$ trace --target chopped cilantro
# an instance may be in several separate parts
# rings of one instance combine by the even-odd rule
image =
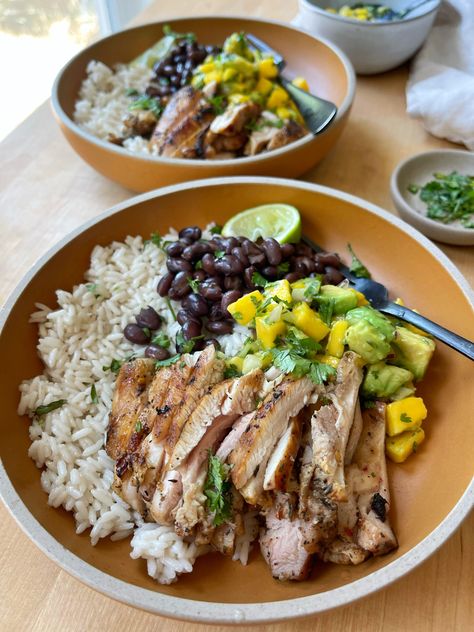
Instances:
[[[163,107],[158,99],[154,97],[151,97],[145,94],[139,96],[128,106],[130,111],[138,110],[142,110],[151,111],[154,116],[158,119],[160,117],[163,110]]]
[[[243,319],[243,315],[240,311],[236,311],[235,313],[234,311],[232,315],[235,320],[241,320]]]
[[[38,416],[42,416],[46,414],[62,407],[68,401],[65,399],[61,399],[52,402],[48,404],[39,406],[34,410],[34,414]]]
[[[195,265],[195,270],[199,270],[203,268],[202,260],[199,260]]]
[[[363,278],[371,279],[371,275],[366,267],[360,260],[356,255],[350,243],[347,246],[351,254],[352,258],[350,270],[356,277]]]
[[[400,420],[404,423],[412,423],[412,418],[409,416],[404,412],[402,412],[400,416]]]
[[[143,427],[142,424],[140,420],[137,420],[136,424],[135,425],[135,432],[140,433]]]
[[[90,394],[91,400],[93,404],[97,404],[99,400],[98,401],[98,397],[96,389],[95,384],[92,384],[90,391]]]
[[[169,336],[163,333],[158,333],[160,334],[155,335],[151,341],[151,344],[160,346],[164,348],[169,348],[170,344],[170,340]]]
[[[214,525],[219,526],[228,520],[231,516],[231,484],[229,480],[230,466],[222,463],[220,459],[209,452],[208,463],[208,472],[204,488],[204,493],[207,499],[207,508],[214,515],[213,520]]]
[[[284,274],[288,272],[290,267],[290,265],[288,261],[283,261],[285,262],[280,263],[277,267],[278,274]]]
[[[169,298],[167,297],[166,296],[165,300],[173,318],[176,322],[177,319],[176,314],[172,306]]]
[[[304,298],[311,302],[315,299],[318,294],[320,290],[321,284],[321,277],[318,276],[311,279],[307,284],[304,290]]]
[[[179,349],[181,353],[191,353],[193,350],[196,342],[204,338],[204,336],[202,335],[191,338],[187,341],[184,337],[182,331],[179,331],[176,336],[176,343],[177,349]]]
[[[157,232],[153,232],[150,236],[150,239],[145,241],[145,245],[149,243],[151,243],[158,247],[158,248],[163,249],[163,238]]]
[[[104,366],[102,367],[103,371],[107,371],[109,370],[114,373],[117,374],[119,371],[123,363],[123,361],[117,359],[113,359],[110,365],[111,366]]]
[[[318,384],[322,384],[330,378],[336,376],[336,370],[332,367],[326,364],[317,362],[314,362],[311,364],[309,376],[314,383]]]
[[[208,98],[209,102],[213,108],[216,115],[220,115],[221,114],[225,111],[226,107],[226,97],[223,95],[218,95]]]
[[[407,188],[409,192],[413,194],[417,194],[420,189],[420,187],[419,186],[414,184],[410,184]]]
[[[221,234],[222,232],[223,226],[217,224],[210,228],[210,232],[213,234]]]
[[[177,355],[172,356],[169,358],[162,360],[156,361],[155,363],[155,367],[161,367],[168,366],[173,364],[179,360],[181,356],[180,354],[175,354]]]
[[[199,291],[199,281],[196,279],[188,278],[188,283],[194,293],[198,293]]]
[[[87,283],[85,286],[88,292],[92,293],[95,297],[96,298],[97,298],[101,295],[99,294],[101,293],[97,292],[97,284],[93,283]]]
[[[232,378],[239,377],[242,375],[234,365],[230,365],[225,368],[224,374],[224,378],[227,379]]]
[[[252,275],[252,282],[255,286],[264,288],[268,283],[267,279],[260,274],[260,273],[256,271]]]
[[[125,93],[127,97],[128,96],[138,96],[139,94],[138,90],[137,90],[134,88],[128,88]]]
[[[225,256],[225,251],[221,250],[217,250],[214,252],[214,256],[216,259],[220,259]]]
[[[330,326],[335,304],[335,300],[331,298],[327,299],[326,297],[319,297],[318,302],[318,312],[322,320],[326,325]]]
[[[418,444],[415,440],[413,443],[413,452],[415,453],[417,452]]]

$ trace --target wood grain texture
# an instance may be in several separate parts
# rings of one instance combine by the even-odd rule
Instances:
[[[0,262],[0,301],[1,305],[21,277],[46,250],[68,232],[108,207],[128,197],[129,192],[96,174],[76,156],[63,139],[54,121],[48,104],[44,104],[0,145],[0,226],[4,254]],[[168,620],[119,604],[84,586],[61,570],[33,545],[17,526],[4,507],[0,505],[0,630],[30,631],[143,629],[176,632],[202,632],[210,627]],[[474,581],[474,518],[472,514],[456,534],[431,558],[408,576],[381,592],[340,610],[303,621],[242,629],[276,630],[290,629],[296,632],[356,632],[441,631],[445,632],[470,630],[474,619],[472,588]],[[409,119],[405,112],[406,67],[378,76],[358,79],[356,98],[348,126],[333,152],[316,168],[306,175],[305,179],[356,194],[394,212],[389,192],[390,173],[400,160],[421,151],[454,145],[429,136],[419,122]],[[296,0],[276,3],[270,0],[205,0],[193,6],[183,0],[159,0],[141,15],[137,23],[159,18],[195,14],[223,14],[264,16],[288,21],[296,14]],[[474,280],[474,248],[440,246],[472,284]],[[218,625],[215,630],[228,629]]]

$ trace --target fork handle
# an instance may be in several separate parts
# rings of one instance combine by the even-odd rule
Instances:
[[[421,315],[405,307],[392,302],[390,302],[382,308],[377,308],[384,313],[389,314],[420,328],[472,360],[474,360],[474,343],[454,333]]]

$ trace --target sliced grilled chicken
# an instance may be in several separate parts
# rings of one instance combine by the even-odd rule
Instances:
[[[241,417],[235,421],[230,431],[226,436],[220,445],[215,455],[223,462],[225,462],[232,451],[237,445],[241,436],[249,426],[251,420],[255,412],[251,412]]]
[[[289,423],[288,427],[278,442],[268,461],[263,483],[264,490],[276,490],[285,491],[296,457],[299,448],[303,421],[301,414],[292,418]]]
[[[138,110],[128,115],[123,121],[124,127],[124,134],[126,137],[138,135],[144,137],[148,137],[153,133],[158,121],[157,117],[149,110]]]
[[[278,129],[277,133],[272,138],[268,144],[267,149],[269,151],[285,146],[305,136],[308,132],[299,124],[292,120],[288,120],[282,128]]]
[[[165,471],[163,479],[156,488],[149,509],[151,515],[158,524],[165,525],[169,525],[173,524],[174,518],[174,512],[181,499],[183,488],[181,476],[177,471]]]
[[[215,444],[229,428],[238,417],[255,409],[257,396],[263,382],[263,374],[261,370],[257,369],[239,378],[224,381],[214,386],[210,392],[203,397],[185,425],[170,458],[170,468],[177,469],[203,439],[207,439],[203,448],[205,452]]]
[[[204,136],[203,145],[203,155],[207,158],[215,158],[220,155],[225,154],[238,152],[246,143],[248,137],[246,133],[242,132],[236,134],[232,136],[227,136],[216,134],[209,130],[208,130]]]
[[[279,130],[275,127],[266,126],[261,129],[254,130],[249,137],[244,149],[244,155],[249,156],[257,155],[265,150],[270,142],[277,134]]]
[[[363,423],[361,409],[359,400],[358,400],[355,407],[354,416],[348,439],[345,453],[344,464],[348,465],[352,462],[355,451],[359,441],[362,430]]]
[[[313,382],[307,377],[297,380],[285,379],[268,395],[251,420],[248,430],[241,435],[238,446],[233,450],[229,457],[229,462],[233,465],[232,478],[237,489],[241,489],[256,472],[260,472],[263,492],[263,478],[267,463],[273,449],[277,442],[286,430],[290,418],[295,416],[306,404],[314,388]]]
[[[106,448],[107,454],[115,460],[119,460],[128,452],[130,438],[135,431],[138,418],[147,400],[147,388],[153,376],[154,361],[146,359],[138,359],[125,363],[121,368],[117,378],[107,431]]]
[[[210,126],[210,131],[218,135],[229,136],[233,136],[241,132],[249,121],[257,118],[260,112],[260,107],[251,101],[238,104],[230,104],[223,113],[217,116],[212,122]]]
[[[193,113],[197,108],[202,98],[202,94],[191,86],[186,86],[177,92],[172,96],[163,112],[155,129],[151,140],[151,144],[160,147],[168,133],[183,122],[183,120]]]
[[[260,545],[262,554],[271,570],[273,577],[280,580],[303,580],[307,578],[312,566],[312,555],[305,547],[305,534],[303,526],[303,521],[296,517],[294,506],[296,501],[291,494],[278,493],[273,507],[267,512],[265,529],[260,533]]]
[[[363,427],[360,439],[354,457],[354,462],[358,469],[358,473],[353,482],[355,493],[358,497],[358,506],[359,516],[357,536],[357,545],[375,555],[380,555],[388,552],[397,547],[397,541],[389,523],[388,514],[390,507],[390,497],[386,465],[385,450],[385,404],[378,402],[375,407],[363,412]]]

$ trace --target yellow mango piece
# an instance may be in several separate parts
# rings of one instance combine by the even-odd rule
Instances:
[[[276,113],[279,118],[283,120],[287,120],[291,118],[293,118],[293,113],[286,107],[277,107]]]
[[[228,68],[224,70],[222,75],[222,79],[224,82],[232,80],[237,74],[237,71],[233,68]]]
[[[226,365],[230,367],[231,366],[241,373],[243,372],[243,367],[244,359],[238,356],[233,356],[235,357],[232,357],[226,361]]]
[[[278,74],[278,69],[271,58],[266,58],[261,60],[259,64],[259,73],[260,77],[267,78],[275,78]]]
[[[213,82],[220,83],[222,80],[222,72],[218,70],[214,70],[204,75],[204,83],[207,85]]]
[[[308,92],[309,92],[309,86],[305,78],[300,76],[293,79],[292,83],[297,87]]]
[[[210,72],[214,70],[215,69],[215,65],[214,62],[207,62],[209,63],[204,63],[198,67],[198,72],[201,72],[205,74]]]
[[[268,284],[265,288],[264,293],[265,297],[276,297],[285,302],[290,303],[292,302],[291,288],[288,280],[284,279]]]
[[[369,303],[365,297],[364,294],[356,290],[353,291],[356,293],[358,300],[358,306],[368,305]]]
[[[278,320],[274,322],[270,322],[266,317],[257,317],[255,320],[257,338],[264,349],[272,349],[275,345],[275,340],[280,336],[284,334],[286,330],[286,326],[283,320]]]
[[[272,109],[276,109],[282,106],[285,106],[288,100],[288,95],[284,89],[279,86],[275,86],[275,87],[270,95],[267,100],[267,107],[272,110]]]
[[[393,438],[389,437],[386,438],[386,454],[394,463],[403,463],[412,453],[417,451],[418,446],[425,440],[425,434],[422,428],[418,428],[414,430],[405,432]]]
[[[408,323],[403,323],[404,327],[417,334],[422,336],[431,337],[430,334],[429,334],[413,325],[412,325]],[[399,297],[394,301],[397,305],[405,306],[404,300]],[[411,310],[417,313],[419,312],[415,309]]]
[[[292,319],[295,326],[310,337],[319,342],[321,340],[329,333],[330,329],[321,319],[317,313],[309,307],[307,303],[302,302],[293,308],[292,313]]]
[[[273,83],[264,77],[260,77],[256,85],[255,90],[261,94],[265,96],[270,93],[273,87]]]
[[[334,321],[330,331],[326,348],[326,353],[337,358],[341,358],[344,352],[344,337],[349,325],[348,321],[344,320]]]
[[[386,409],[386,432],[391,437],[419,427],[424,419],[427,417],[427,410],[422,398],[416,397],[409,397],[390,403]]]
[[[249,100],[249,96],[236,93],[238,94],[234,94],[230,95],[228,99],[230,103],[234,104],[238,104],[246,102]]]
[[[246,294],[233,303],[228,306],[228,311],[239,324],[246,325],[254,318],[258,307],[264,300],[263,296],[260,291],[256,290],[247,294]]]
[[[340,358],[327,354],[319,354],[317,355],[316,356],[316,360],[321,363],[326,364],[334,368],[336,370],[338,366],[340,361]]]

